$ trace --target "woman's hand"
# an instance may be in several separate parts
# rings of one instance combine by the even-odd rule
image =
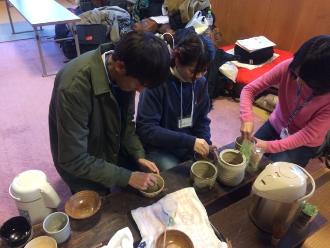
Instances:
[[[140,164],[138,165],[140,165],[149,169],[151,172],[159,174],[159,170],[155,163],[151,161],[146,159],[141,158],[136,161]]]
[[[134,188],[138,189],[139,190],[146,190],[149,186],[153,186],[157,183],[157,179],[153,173],[147,173],[141,172],[135,171],[137,172],[132,172],[131,176],[129,180],[128,184]]]
[[[267,149],[267,141],[262,140],[255,138],[254,138],[256,142],[255,145],[256,147],[260,148],[264,151],[268,150]]]
[[[254,129],[254,127],[253,122],[242,122],[241,125],[240,132],[241,130],[241,135],[243,138],[244,139],[251,140],[251,135]]]
[[[196,138],[194,146],[194,151],[203,156],[207,156],[209,153],[209,145],[204,139]]]

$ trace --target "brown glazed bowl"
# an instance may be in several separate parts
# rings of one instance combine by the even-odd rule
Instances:
[[[171,229],[173,230],[166,230],[166,237],[164,241],[164,236],[165,232],[161,233],[158,237],[156,241],[156,248],[168,248],[172,247],[189,248],[194,248],[193,244],[191,240],[184,232],[177,230]]]
[[[157,181],[156,185],[152,186],[145,190],[140,190],[141,194],[142,194],[146,197],[152,198],[156,196],[160,193],[161,193],[164,188],[164,180],[160,175],[156,174],[153,174],[156,176],[157,180]]]
[[[96,214],[99,210],[101,206],[101,199],[98,193],[94,191],[89,190],[85,190],[76,193],[69,198],[65,205],[65,213],[74,219],[85,219],[90,217]]]

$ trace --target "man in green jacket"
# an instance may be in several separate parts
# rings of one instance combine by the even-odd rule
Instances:
[[[156,179],[153,174],[137,171],[131,172],[136,164],[146,168],[155,173],[159,172],[156,165],[152,162],[144,159],[145,154],[140,141],[135,133],[134,113],[135,109],[135,92],[147,87],[155,87],[169,76],[170,55],[166,45],[162,40],[149,33],[130,32],[122,38],[116,46],[110,45],[102,45],[96,50],[88,52],[71,61],[57,74],[50,104],[49,113],[49,126],[51,149],[55,167],[63,179],[69,186],[72,192],[76,192],[86,189],[94,190],[102,194],[107,194],[112,186],[119,186],[124,187],[128,185],[138,189],[145,189],[155,183]]]

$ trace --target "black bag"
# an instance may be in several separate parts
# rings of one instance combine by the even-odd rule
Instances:
[[[77,34],[79,42],[79,44],[96,45],[102,44],[106,42],[107,38],[106,34],[107,32],[107,26],[102,24],[84,24],[82,25],[78,25],[76,26],[77,30]]]
[[[107,31],[107,26],[102,24],[77,24],[76,26],[79,45],[81,54],[86,52],[92,50],[96,49],[99,45],[110,41],[110,39],[107,39],[106,33]],[[59,43],[65,56],[69,59],[72,59],[78,56],[77,55],[76,48],[74,39],[62,40],[57,40],[58,39],[68,38],[73,36],[70,30],[66,24],[55,24],[55,36],[54,38],[58,44]],[[74,9],[68,8],[71,12],[77,15],[82,11],[78,8]],[[106,0],[109,2],[118,2],[124,0]],[[86,0],[85,2],[91,2],[90,0]],[[82,5],[83,1],[81,1]]]
[[[76,48],[74,40],[65,40],[61,45],[62,51],[66,58],[71,59],[76,58],[77,56]],[[79,46],[80,50],[80,54],[82,54],[89,51],[97,49],[99,45],[97,44],[80,44]]]
[[[77,31],[78,40],[81,54],[82,54],[88,51],[96,49],[99,45],[104,43],[109,42],[106,35],[107,29],[106,25],[100,24],[84,24],[82,25],[76,25]],[[77,54],[74,40],[65,40],[60,42],[60,45],[64,54],[68,59],[72,59],[78,56]],[[68,37],[72,37],[71,31],[65,32],[61,29],[62,33],[58,32],[56,36],[58,38],[65,38],[60,36],[65,34],[67,38]]]
[[[272,57],[274,52],[273,47],[269,47],[260,49],[252,52],[250,52],[244,49],[237,45],[235,45],[234,50],[235,55],[239,56],[238,57],[238,61],[242,63],[257,65],[261,64],[265,62]]]

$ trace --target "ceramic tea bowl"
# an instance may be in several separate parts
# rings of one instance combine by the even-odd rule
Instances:
[[[201,160],[194,163],[191,167],[190,174],[193,181],[193,184],[196,189],[202,189],[209,188],[209,189],[213,188],[214,184],[215,184],[218,172],[218,171],[215,165],[210,162]]]
[[[159,235],[156,241],[156,243],[155,247],[158,248],[169,248],[173,247],[188,248],[194,248],[193,244],[191,240],[188,235],[181,231],[173,229],[169,230],[167,230]]]
[[[83,191],[77,192],[76,194],[72,195],[66,203],[65,206],[65,213],[69,215],[71,218],[78,219],[85,219],[90,217],[96,214],[99,210],[101,206],[101,199],[98,193],[94,191],[89,190],[85,190]]]
[[[13,217],[8,220],[1,226],[0,231],[0,236],[9,247],[20,247],[27,243],[28,241],[32,236],[32,228],[30,223],[25,217],[21,216],[15,216],[17,217]]]
[[[157,180],[156,184],[153,186],[148,187],[146,190],[140,190],[141,194],[145,196],[146,197],[152,198],[156,196],[160,193],[161,193],[164,188],[164,180],[160,175],[156,174],[155,175],[155,176]]]

